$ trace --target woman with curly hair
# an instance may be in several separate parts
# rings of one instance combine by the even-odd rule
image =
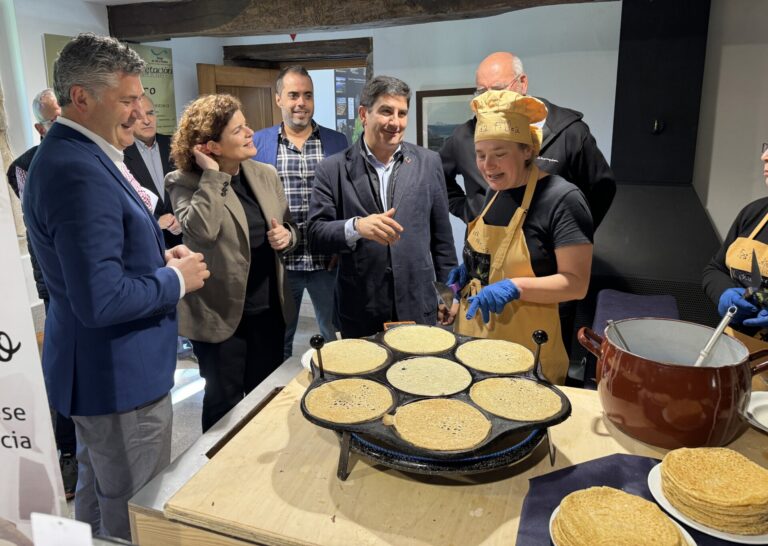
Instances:
[[[195,251],[203,253],[212,275],[202,289],[183,298],[178,305],[180,334],[191,339],[199,364],[201,375],[206,381],[202,415],[203,432],[208,429],[282,363],[285,324],[296,314],[286,283],[282,255],[296,246],[298,233],[291,219],[281,182],[274,167],[253,161],[256,150],[239,101],[233,96],[221,94],[200,97],[187,106],[172,141],[171,156],[179,169],[167,175],[165,181],[177,217],[182,227],[184,243]]]

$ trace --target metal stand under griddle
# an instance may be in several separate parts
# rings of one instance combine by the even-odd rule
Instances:
[[[496,453],[491,452],[479,457],[473,457],[464,459],[435,461],[428,458],[414,457],[406,453],[398,452],[364,438],[360,435],[347,431],[339,432],[340,453],[336,476],[343,482],[347,479],[354,465],[351,456],[353,452],[376,464],[380,464],[400,471],[440,476],[475,474],[513,467],[527,460],[541,445],[545,443],[550,465],[554,468],[557,450],[551,438],[549,427],[548,429],[534,431],[529,435],[530,441],[518,450],[501,450]]]

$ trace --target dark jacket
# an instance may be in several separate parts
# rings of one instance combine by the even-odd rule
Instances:
[[[166,395],[172,389],[176,364],[177,310],[181,285],[175,271],[165,266],[164,247],[161,231],[136,192],[109,157],[92,141],[77,131],[58,122],[49,130],[30,167],[30,182],[24,190],[23,203],[29,238],[35,250],[51,296],[45,324],[45,338],[42,358],[49,403],[61,415],[100,415],[128,411]]]
[[[544,171],[561,176],[578,187],[586,197],[593,219],[595,230],[605,216],[614,198],[616,187],[613,173],[599,149],[586,123],[582,121],[583,115],[577,111],[557,106],[545,99],[541,99],[549,110],[543,130],[543,141],[537,164]],[[455,129],[440,151],[447,188],[451,213],[468,223],[482,211],[488,186],[477,167],[474,150],[474,134],[476,119],[472,118]],[[456,180],[457,175],[463,175],[465,190],[461,189]]]
[[[135,143],[124,150],[124,162],[130,171],[143,187],[157,195],[158,191],[149,171]],[[163,172],[163,176],[174,170],[175,166],[170,158],[170,148],[171,136],[157,134],[156,139],[159,149]],[[154,213],[156,220],[167,213],[174,214],[173,207],[167,190],[159,198]],[[168,249],[182,243],[182,234],[176,235],[167,230],[162,230],[165,243]]]
[[[16,159],[9,167],[7,173],[8,181],[16,196],[21,199],[26,181],[26,177],[33,159],[37,151],[38,147],[37,145],[29,149]],[[47,303],[49,299],[49,294],[45,284],[41,270],[34,252],[29,240],[27,238],[27,245],[37,292],[39,298]],[[24,181],[20,188],[18,177],[20,173],[23,177]]]
[[[403,158],[394,176],[395,184],[391,205],[396,211],[394,218],[404,229],[400,240],[389,247],[369,240],[359,239],[353,251],[347,244],[344,227],[348,219],[383,212],[374,195],[369,174],[375,180],[375,172],[369,173],[360,140],[356,142],[344,152],[326,159],[317,166],[308,217],[310,246],[315,252],[340,254],[337,278],[336,305],[337,319],[344,337],[362,337],[381,331],[383,322],[394,319],[414,321],[423,324],[435,324],[437,301],[432,283],[435,279],[445,281],[451,268],[457,264],[447,202],[447,197],[439,157],[436,153],[408,143],[402,143]]]
[[[257,161],[277,166],[278,135],[281,125],[278,124],[254,133],[253,140],[258,152],[253,158]],[[327,157],[342,151],[348,147],[347,139],[345,135],[334,130],[318,125],[319,134],[323,149],[323,154]]]

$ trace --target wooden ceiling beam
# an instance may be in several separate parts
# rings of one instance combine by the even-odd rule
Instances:
[[[314,41],[287,43],[234,46],[223,46],[224,63],[243,66],[253,63],[280,64],[291,63],[305,63],[320,60],[335,60],[366,59],[372,51],[373,45],[371,37],[350,39]]]
[[[107,6],[110,34],[122,40],[138,42],[162,40],[174,37],[213,36],[280,35],[320,31],[391,26],[484,17],[527,8],[547,5],[585,3],[585,0],[332,0],[284,0],[280,2],[268,2],[261,0],[181,0],[169,2],[156,2]]]

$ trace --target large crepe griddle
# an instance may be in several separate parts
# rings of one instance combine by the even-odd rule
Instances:
[[[312,359],[313,380],[302,398],[300,406],[304,417],[317,426],[336,431],[340,438],[341,450],[337,476],[343,481],[349,475],[349,453],[354,452],[380,464],[400,470],[432,475],[467,474],[483,472],[513,465],[527,458],[546,439],[549,444],[550,463],[554,464],[554,448],[549,439],[548,428],[566,420],[571,415],[571,404],[567,397],[545,379],[540,370],[540,361],[537,352],[533,369],[525,373],[503,374],[482,372],[464,365],[455,357],[458,346],[478,338],[456,335],[457,342],[449,351],[430,355],[450,360],[467,369],[473,379],[467,388],[451,396],[431,397],[413,395],[397,389],[387,382],[386,372],[392,364],[406,359],[425,356],[394,350],[383,343],[384,332],[365,339],[384,346],[389,356],[385,364],[370,372],[352,375],[325,372],[321,374],[317,363]],[[329,382],[350,377],[358,377],[378,382],[388,388],[392,394],[394,403],[387,413],[391,415],[399,406],[429,398],[446,398],[460,400],[479,410],[491,422],[491,430],[483,442],[470,449],[451,451],[432,450],[418,447],[402,439],[397,433],[394,426],[384,424],[385,417],[358,424],[340,424],[317,418],[308,411],[305,402],[307,394],[316,388]],[[516,421],[494,415],[474,403],[469,396],[469,390],[475,383],[491,377],[506,377],[531,380],[551,390],[558,395],[562,403],[561,411],[546,419],[537,421]],[[539,346],[546,341],[546,333],[538,331],[534,337]],[[314,336],[313,347],[321,347],[323,342],[321,336]]]

